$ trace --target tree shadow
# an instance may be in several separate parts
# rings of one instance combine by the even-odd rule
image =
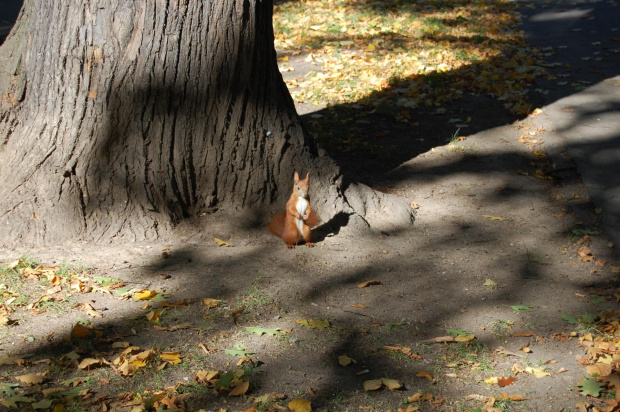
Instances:
[[[210,314],[196,301],[167,323],[193,322],[200,340],[218,342],[219,333],[229,333],[217,351],[203,357],[195,346],[185,348],[195,359],[190,368],[221,368],[232,360],[221,353],[236,341],[243,342],[267,361],[266,372],[251,375],[252,394],[261,394],[263,390],[288,390],[287,383],[293,383],[296,389],[316,385],[315,407],[331,407],[343,390],[347,396],[356,396],[364,379],[390,377],[403,380],[408,390],[432,390],[433,383],[414,378],[415,374],[426,369],[426,363],[388,357],[382,346],[397,342],[414,347],[430,359],[441,358],[445,349],[424,349],[418,342],[436,336],[445,326],[458,327],[464,310],[478,317],[481,324],[487,324],[496,313],[495,307],[522,303],[543,284],[550,283],[586,292],[589,280],[574,276],[566,279],[546,270],[545,266],[531,261],[526,252],[506,253],[484,263],[481,273],[494,273],[507,268],[499,294],[490,294],[480,288],[463,291],[455,281],[468,266],[463,264],[450,273],[441,273],[444,263],[425,258],[438,250],[454,251],[482,238],[472,250],[473,255],[506,243],[516,234],[499,226],[489,227],[459,215],[458,225],[444,227],[449,235],[417,240],[395,260],[363,263],[364,255],[384,250],[387,243],[371,237],[359,240],[374,247],[342,252],[337,267],[324,260],[320,253],[288,253],[277,239],[253,232],[259,243],[228,250],[204,248],[211,232],[202,232],[173,249],[165,260],[159,253],[143,256],[144,264],[121,273],[129,282],[138,278],[150,287],[158,281],[151,278],[158,273],[175,273],[173,298],[208,297],[225,300],[230,308],[221,310],[213,321],[203,317]],[[445,105],[445,114],[429,109],[411,109],[407,123],[394,121],[393,111],[403,111],[393,101],[399,86],[395,84],[384,91],[386,109],[369,108],[353,131],[360,143],[345,151],[338,147],[328,149],[347,174],[372,185],[408,179],[432,179],[466,172],[482,177],[495,172],[515,172],[507,167],[518,154],[512,152],[465,155],[457,161],[420,170],[401,169],[385,176],[402,163],[436,147],[446,145],[458,128],[450,119],[473,117],[466,134],[486,132],[483,138],[494,139],[494,129],[522,118],[508,113],[501,101],[482,94],[470,96],[464,88],[464,98]],[[273,346],[266,338],[245,334],[228,313],[248,301],[252,283],[272,300],[241,316],[243,324],[278,326],[293,326],[296,318],[312,317],[331,319],[332,328],[324,332],[296,329],[292,336]],[[156,331],[142,318],[139,337],[131,332],[131,325],[123,325],[124,320],[143,317],[144,312],[135,305],[120,318],[95,321],[105,338],[114,341],[126,339],[173,349],[183,342],[195,342],[195,336],[177,334],[161,339],[166,332]],[[566,325],[554,312],[561,310],[577,313],[585,308],[581,301],[554,301],[542,312],[546,317],[538,330],[566,330]],[[349,104],[323,109],[320,122],[307,115],[304,122],[319,122],[327,130],[360,112]],[[62,335],[29,351],[42,360],[52,354],[59,356],[74,348]],[[482,201],[489,206],[527,197],[528,192],[521,187],[507,187]],[[209,390],[189,396],[194,405],[235,404]],[[316,230],[319,242],[324,241],[328,233],[346,227],[348,215],[339,215]],[[575,92],[574,88],[560,87],[548,95],[533,92],[534,100],[544,106]],[[464,72],[434,75],[428,80],[435,88],[465,79]],[[589,112],[587,107],[567,129],[575,128],[586,117],[617,111],[619,106],[609,106],[598,112]],[[179,367],[169,377],[156,381],[164,387],[176,385],[188,372]],[[335,360],[342,354],[350,354],[358,360],[359,369],[342,369]],[[385,284],[369,290],[358,289],[357,284],[376,277]],[[349,305],[363,300],[366,306],[383,309],[372,316]],[[598,81],[617,74],[594,64],[586,69],[599,71]],[[393,234],[393,240],[414,242],[416,237],[401,231]],[[323,369],[320,380],[303,375],[305,370],[315,370],[318,363]],[[158,374],[151,371],[142,375],[142,383],[153,384]],[[101,341],[95,350],[108,357],[109,342]],[[129,379],[121,378],[114,383],[118,387],[130,387]],[[8,374],[15,375],[20,367],[2,365]],[[67,376],[64,369],[49,378],[53,381]],[[289,312],[283,314],[269,305],[285,307]],[[110,378],[95,371],[86,372],[102,379]],[[593,146],[585,143],[577,149],[588,151]],[[254,216],[253,226],[258,226],[262,216]],[[389,403],[389,393],[377,396]],[[438,229],[446,222],[437,222],[431,228]],[[74,322],[67,316],[64,327]],[[387,128],[389,135],[376,136]],[[99,389],[103,394],[107,389],[103,383]],[[357,375],[358,370],[367,370],[367,374]],[[555,173],[551,164],[546,173]],[[611,150],[615,138],[607,142]],[[398,325],[403,316],[409,319]],[[317,340],[325,345],[316,347]],[[65,367],[76,365],[68,361]]]

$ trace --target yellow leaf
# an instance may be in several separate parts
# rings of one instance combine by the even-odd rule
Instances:
[[[242,381],[236,385],[231,391],[228,396],[238,396],[242,395],[246,393],[249,387],[249,381]]]
[[[402,385],[399,381],[392,379],[381,378],[381,382],[385,387],[391,391],[393,391],[401,388],[403,386]]]
[[[179,352],[164,352],[160,354],[160,360],[174,364],[182,363],[180,362],[182,361],[180,358]]]
[[[533,375],[537,378],[542,378],[546,376],[550,376],[550,373],[545,371],[543,368],[539,367],[538,368],[526,367],[525,371]]]
[[[290,410],[294,412],[311,412],[312,408],[311,407],[311,403],[310,401],[298,398],[294,398],[287,405]]]
[[[439,337],[422,341],[422,343],[441,343],[450,342],[454,341],[454,337],[450,336],[441,336],[443,337]]]
[[[423,401],[432,401],[433,397],[432,394],[428,393],[422,394],[424,393],[418,392],[413,395],[408,397],[406,401],[408,402],[406,403],[411,403]]]
[[[467,342],[472,340],[476,337],[472,334],[468,334],[470,335],[458,335],[455,339],[456,342]]]
[[[214,240],[217,246],[219,247],[223,246],[228,247],[232,247],[234,246],[230,243],[216,237],[214,237]]]
[[[202,301],[206,309],[209,309],[217,307],[222,301],[222,300],[215,299],[209,298],[203,298],[203,300]]]
[[[431,381],[435,380],[434,379],[432,375],[425,371],[420,371],[416,373],[416,376],[419,377],[428,379]]]
[[[376,48],[377,47],[373,44],[369,44],[366,48],[366,50],[371,51],[375,50]]]
[[[71,338],[82,338],[90,336],[91,332],[90,330],[83,325],[79,323],[77,323],[73,328],[70,335]]]
[[[158,294],[157,293],[157,292],[153,290],[147,290],[145,289],[134,293],[136,294],[133,295],[138,299],[143,300],[147,300],[151,299]]]
[[[346,355],[342,355],[340,356],[339,357],[339,364],[342,366],[347,366],[353,363],[356,363],[356,361]]]
[[[482,215],[482,217],[495,221],[505,221],[510,219],[504,217],[500,217],[489,215]]]
[[[200,382],[208,382],[213,380],[219,377],[220,373],[219,371],[215,371],[201,370],[196,373],[196,378],[194,379]]]
[[[370,380],[364,381],[363,386],[365,391],[372,391],[380,389],[382,386],[382,381],[381,379],[378,379],[374,380]]]
[[[491,385],[496,384],[498,384],[498,377],[490,377],[486,379],[485,378],[484,382]]]
[[[100,365],[101,363],[102,362],[98,359],[92,358],[86,358],[82,360],[78,366],[78,369],[85,369],[93,365]]]
[[[156,310],[148,313],[146,315],[147,320],[152,323],[158,323],[160,320],[160,316],[162,313],[162,311],[160,310]]]
[[[32,385],[34,384],[38,384],[42,382],[43,382],[46,372],[44,373],[36,373],[17,376],[14,376],[15,379],[23,383]]]
[[[277,58],[277,61],[285,62],[289,61],[289,56],[284,56]]]
[[[409,405],[405,408],[400,408],[396,411],[399,412],[416,412],[420,411],[419,407],[417,406]]]

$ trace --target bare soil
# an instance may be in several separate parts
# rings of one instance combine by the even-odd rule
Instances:
[[[432,400],[414,404],[424,410],[475,410],[482,407],[487,396],[522,395],[526,400],[502,402],[504,410],[574,410],[576,403],[587,399],[575,388],[586,374],[576,359],[585,353],[577,344],[581,326],[569,324],[562,315],[580,316],[617,307],[615,300],[616,276],[609,271],[612,249],[604,234],[590,235],[587,244],[594,257],[593,263],[578,260],[575,229],[598,230],[598,217],[588,201],[588,195],[543,113],[468,136],[463,140],[433,146],[374,182],[377,186],[406,198],[418,211],[415,225],[398,233],[351,234],[345,226],[331,231],[319,227],[315,232],[315,248],[299,246],[292,251],[265,230],[266,217],[242,216],[235,211],[220,211],[180,225],[177,238],[166,243],[105,246],[77,242],[44,249],[0,250],[0,258],[7,262],[26,253],[45,264],[78,263],[89,268],[92,276],[116,277],[135,288],[164,291],[169,301],[193,298],[186,306],[167,309],[159,325],[170,326],[191,323],[190,328],[161,332],[145,319],[144,301],[123,300],[103,293],[74,294],[74,299],[90,304],[104,316],[89,320],[105,337],[149,349],[180,352],[184,362],[157,372],[152,366],[129,377],[116,376],[109,367],[85,371],[66,365],[48,374],[47,387],[73,376],[95,376],[96,382],[90,389],[98,396],[108,394],[110,403],[118,393],[158,390],[184,383],[188,410],[243,410],[252,406],[254,398],[274,392],[286,396],[281,405],[293,398],[309,399],[315,410],[346,411],[361,410],[394,411],[403,406],[403,399],[418,392],[432,394]],[[88,316],[66,305],[61,311],[32,315],[24,308],[14,313],[18,323],[1,329],[0,355],[34,355],[30,360],[52,359],[52,364],[75,347],[67,338],[75,322]],[[223,353],[239,344],[251,352],[250,388],[244,397],[231,397],[198,387],[193,378],[200,369],[232,370],[239,358]],[[565,173],[550,180],[533,176],[547,159],[538,153],[552,154]],[[363,381],[382,378],[396,379],[404,385],[401,390],[363,391]],[[423,343],[429,339],[445,336],[450,328],[474,334],[475,340],[464,343]],[[5,382],[12,382],[11,376],[45,370],[45,363],[27,368],[18,365],[0,366]],[[540,378],[525,373],[514,374],[514,364],[543,368],[551,375]],[[244,329],[249,325],[286,331],[283,337],[253,334]],[[329,320],[328,329],[308,329],[295,321],[306,319]],[[513,384],[501,388],[483,381],[491,377],[517,377]],[[93,349],[111,360],[110,344],[94,343]],[[221,307],[205,309],[201,298],[222,299]],[[385,345],[409,347],[415,356],[386,349]],[[344,368],[337,361],[344,354],[357,362]],[[234,247],[217,247],[214,236],[232,243]],[[359,288],[367,280],[379,280],[382,284]],[[234,321],[231,312],[243,306],[245,310]],[[513,310],[516,305],[530,306],[529,310]],[[529,343],[530,353],[519,350]],[[525,134],[529,143],[518,142]]]

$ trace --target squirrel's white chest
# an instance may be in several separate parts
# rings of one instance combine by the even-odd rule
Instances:
[[[300,197],[299,197],[296,204],[296,211],[300,214],[298,215],[304,216],[306,213],[308,207],[308,203],[307,199]],[[296,225],[298,229],[299,233],[303,233],[303,229],[304,221],[301,219],[297,219],[296,217]]]

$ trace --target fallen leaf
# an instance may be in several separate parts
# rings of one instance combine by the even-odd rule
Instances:
[[[238,396],[242,395],[246,393],[249,387],[249,381],[242,381],[234,387],[230,392],[228,396]]]
[[[420,371],[416,373],[417,378],[418,377],[425,378],[431,381],[434,381],[434,379],[432,375],[425,371]]]
[[[582,395],[589,396],[598,397],[604,386],[604,384],[595,380],[591,378],[587,378],[582,382],[578,385],[580,391]]]
[[[486,379],[484,379],[484,382],[491,385],[498,384],[499,377],[493,377],[493,376]]]
[[[85,369],[91,367],[89,366],[97,365],[97,366],[101,365],[101,361],[100,359],[90,358],[86,358],[82,360],[78,366],[78,369]]]
[[[516,378],[515,377],[511,377],[505,378],[501,377],[497,379],[497,383],[499,387],[503,387],[511,385],[516,381]]]
[[[509,218],[493,216],[491,215],[482,215],[482,217],[489,219],[493,221],[505,221],[509,220]]]
[[[219,247],[223,247],[221,246],[228,247],[233,247],[233,244],[230,243],[216,237],[214,237],[215,244]]]
[[[550,376],[550,373],[544,370],[544,368],[540,367],[536,368],[530,367],[526,367],[525,370],[528,373],[533,375],[537,378],[542,378],[546,376]]]
[[[31,385],[42,383],[47,372],[43,372],[45,373],[35,373],[23,375],[15,376],[13,378],[23,383]]]
[[[492,280],[487,278],[483,284],[483,286],[492,287],[497,287],[497,283]]]
[[[322,320],[307,319],[303,320],[296,320],[295,322],[302,326],[304,326],[308,328],[309,329],[323,329],[329,327],[330,325],[328,320]]]
[[[366,309],[369,307],[359,304],[353,304],[350,306],[357,308],[362,309]]]
[[[376,379],[374,380],[367,380],[363,382],[363,386],[365,391],[372,391],[380,389],[383,385],[381,379]]]
[[[610,375],[612,371],[612,368],[610,364],[599,362],[595,363],[586,367],[586,372],[590,375],[594,376],[605,377]]]
[[[423,393],[419,392],[406,398],[406,403],[411,403],[423,401],[432,401],[433,397],[432,394],[428,393]]]
[[[462,335],[456,336],[455,341],[458,342],[467,342],[471,341],[476,337],[472,334],[467,334],[469,335]]]
[[[76,323],[72,329],[70,336],[73,339],[79,339],[83,338],[88,337],[91,335],[91,330],[86,327],[80,323]]]
[[[373,285],[382,285],[382,282],[378,280],[370,280],[362,283],[357,286],[359,288],[364,288]]]
[[[340,355],[338,361],[341,366],[347,366],[356,362],[355,360],[346,355]]]
[[[164,352],[160,354],[160,359],[165,362],[167,362],[173,364],[177,364],[182,362],[181,358],[180,357],[179,352]]]
[[[148,313],[146,315],[147,320],[152,323],[159,323],[161,314],[164,312],[160,310],[156,310]]]
[[[257,334],[259,336],[263,336],[261,335],[266,334],[272,336],[282,336],[285,334],[277,328],[276,329],[272,329],[257,327],[245,327],[245,328],[248,332]]]
[[[205,309],[209,309],[217,307],[219,304],[223,302],[222,300],[209,298],[204,298],[203,297],[202,302],[205,307]]]
[[[138,299],[143,300],[147,300],[151,299],[157,295],[157,291],[144,289],[144,290],[139,291],[134,293],[134,296]]]
[[[443,337],[439,337],[422,341],[422,343],[443,343],[455,341],[453,336],[441,336]]]
[[[311,412],[312,408],[311,405],[311,401],[306,400],[298,398],[294,398],[287,405],[290,410],[294,412]]]
[[[381,378],[381,382],[385,387],[391,391],[394,391],[398,389],[402,388],[402,384],[398,381],[393,379]]]

